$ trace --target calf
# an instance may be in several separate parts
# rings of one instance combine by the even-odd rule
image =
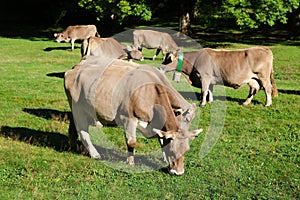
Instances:
[[[95,25],[77,25],[75,26],[68,26],[63,32],[59,33],[55,33],[54,36],[56,38],[56,42],[60,42],[62,41],[67,42],[71,42],[71,49],[73,52],[74,48],[74,44],[76,40],[85,40],[92,36],[95,36],[100,37],[100,36],[97,31],[97,29]]]
[[[154,61],[157,55],[158,55],[161,50],[164,58],[166,51],[169,51],[173,53],[180,50],[178,46],[171,36],[171,35],[165,32],[162,32],[150,30],[134,30],[133,33],[133,48],[135,49],[139,49],[141,52],[143,47],[150,49],[157,49],[156,54],[152,57]]]

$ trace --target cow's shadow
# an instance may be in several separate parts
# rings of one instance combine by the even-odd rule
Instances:
[[[285,94],[291,94],[296,95],[300,95],[300,90],[292,90],[278,89],[278,92]]]
[[[50,73],[46,74],[46,76],[51,77],[64,78],[65,72],[52,72],[54,73]]]
[[[63,50],[63,51],[67,50],[71,51],[71,47],[70,46],[66,47],[65,46],[63,47],[48,47],[43,49],[43,51],[48,52],[54,51],[55,50],[60,51],[58,50]],[[75,45],[74,49],[79,49],[82,47],[76,46]]]
[[[179,93],[186,99],[199,102],[200,104],[201,98],[201,93],[197,92],[186,92],[180,91]],[[228,96],[220,96],[214,95],[213,97],[215,102],[215,100],[221,101],[225,101],[236,102],[241,105],[245,102],[246,98],[243,99],[239,98],[235,98]],[[254,99],[251,102],[256,105],[257,104],[262,104],[262,103]],[[293,90],[292,92],[294,92]]]
[[[25,142],[25,143],[37,146],[45,147],[49,147],[54,149],[59,152],[68,151],[70,150],[70,147],[68,143],[68,137],[62,134],[55,132],[47,132],[35,130],[23,127],[16,127],[2,126],[1,129],[0,136],[10,138],[17,141]]]
[[[70,120],[71,116],[71,112],[64,112],[51,109],[37,108],[36,109],[30,108],[25,108],[21,111],[37,116],[37,117],[41,117],[48,120],[65,121]]]
[[[84,155],[89,156],[87,152],[80,141],[77,141],[76,149],[71,148],[68,141],[68,136],[57,132],[51,132],[36,130],[24,127],[19,127],[1,126],[0,136],[12,139],[17,141],[24,142],[31,145],[42,147],[48,147],[53,149],[59,152],[71,152]],[[71,113],[67,112],[50,109],[46,109],[40,108],[36,109],[30,108],[24,108],[23,111],[24,112],[43,118],[47,120],[53,120],[68,123],[71,118]],[[126,162],[127,156],[126,152],[119,149],[107,148],[94,145],[101,156],[101,161],[116,163],[121,162]],[[139,166],[145,166],[154,170],[162,169],[161,161],[162,163],[162,155],[160,159],[155,156],[135,155],[135,163],[137,168],[131,170],[138,170]],[[158,159],[161,162],[157,162]],[[130,167],[128,170],[130,171]]]

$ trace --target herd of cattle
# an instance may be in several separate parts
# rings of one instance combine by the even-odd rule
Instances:
[[[182,53],[170,34],[151,30],[133,30],[133,46],[124,45],[112,38],[101,38],[95,25],[83,25],[79,26],[70,26],[63,32],[54,34],[57,42],[63,41],[70,42],[72,50],[74,50],[74,41],[83,40],[81,47],[82,60],[70,70],[65,73],[64,84],[66,93],[74,118],[70,121],[69,138],[71,146],[75,148],[79,134],[82,142],[92,158],[101,159],[100,154],[92,143],[88,131],[89,126],[112,124],[118,125],[124,129],[128,150],[127,163],[134,164],[133,154],[136,143],[136,128],[147,138],[157,138],[160,143],[165,161],[169,163],[170,173],[182,176],[184,172],[184,155],[189,149],[189,139],[194,139],[203,129],[188,131],[195,114],[197,106],[188,102],[174,89],[163,72],[178,71],[184,74],[193,86],[201,88],[202,92],[201,106],[205,106],[207,100],[213,102],[213,85],[220,84],[235,88],[248,84],[250,88],[250,92],[244,104],[249,104],[256,93],[263,87],[266,95],[266,106],[271,106],[272,98],[278,95],[276,85],[274,81],[273,58],[271,50],[266,47],[256,47],[240,50],[217,50],[206,48],[195,51]],[[158,68],[148,65],[125,61],[124,59],[130,59],[143,60],[142,52],[142,48],[157,49],[153,61],[161,50],[164,57],[162,65]]]

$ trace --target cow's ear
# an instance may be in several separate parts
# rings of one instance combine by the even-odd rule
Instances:
[[[181,109],[173,109],[175,116],[178,116],[182,114],[183,112],[183,110]]]
[[[57,37],[58,35],[58,33],[54,33],[54,37]]]
[[[165,137],[167,139],[175,139],[177,134],[177,132],[169,131],[165,132],[167,131],[163,131],[158,129],[153,128],[153,131],[161,138]]]

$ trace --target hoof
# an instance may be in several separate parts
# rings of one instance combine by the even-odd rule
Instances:
[[[134,157],[133,156],[129,156],[127,159],[127,163],[130,165],[134,165]]]
[[[96,155],[91,155],[92,158],[96,160],[100,160],[101,158],[100,154],[94,154]]]

